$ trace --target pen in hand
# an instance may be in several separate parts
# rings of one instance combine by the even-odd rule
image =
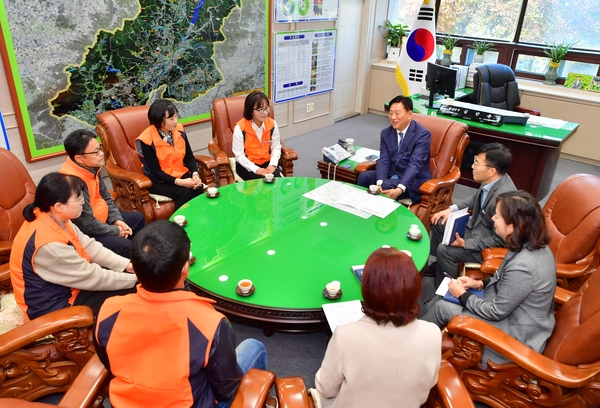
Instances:
[[[455,278],[454,278],[449,274],[445,272],[443,272],[445,276],[451,280],[455,280]]]

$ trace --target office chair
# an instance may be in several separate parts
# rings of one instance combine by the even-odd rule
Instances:
[[[211,155],[218,163],[218,176],[217,180],[219,186],[230,184],[236,181],[234,172],[235,164],[232,148],[233,140],[233,132],[238,121],[243,118],[244,103],[246,96],[234,96],[236,97],[220,98],[213,100],[213,107],[211,108],[212,138],[208,146],[209,151]],[[294,149],[285,146],[282,141],[281,154],[279,162],[279,169],[282,175],[286,177],[293,177],[293,161],[298,159],[298,156]],[[274,110],[272,106],[268,117],[274,118]]]
[[[475,104],[501,109],[526,113],[533,115],[540,116],[540,111],[520,107],[520,96],[517,82],[514,73],[510,67],[502,64],[485,64],[476,67],[476,71],[473,77],[473,100]]]

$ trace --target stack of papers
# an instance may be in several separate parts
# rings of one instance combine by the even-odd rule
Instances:
[[[362,318],[364,314],[362,311],[362,303],[358,300],[351,301],[332,303],[322,305],[323,309],[332,333],[334,332],[336,328],[342,325],[355,322]]]

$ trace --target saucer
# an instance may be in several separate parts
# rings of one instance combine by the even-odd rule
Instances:
[[[206,192],[206,196],[210,199],[218,198],[220,196],[220,192],[217,192],[216,195],[212,196],[207,193]]]
[[[186,219],[181,226],[184,227],[188,225],[188,220]]]
[[[406,235],[408,239],[412,240],[413,241],[419,241],[423,238],[422,234],[420,234],[416,237],[412,237],[408,232]]]
[[[324,288],[322,293],[324,297],[331,300],[335,300],[339,299],[342,295],[342,290],[340,289],[337,295],[333,296],[331,296],[328,292],[326,288]]]
[[[235,290],[237,294],[243,297],[247,297],[252,295],[255,291],[255,287],[253,284],[250,289],[247,293],[243,293],[239,287],[237,285]]]
[[[263,177],[263,181],[268,184],[274,183],[275,182],[275,178],[272,179],[274,180],[268,181],[264,178]]]
[[[368,193],[372,195],[379,195],[379,191],[378,191],[374,193],[369,190],[367,190]]]
[[[189,260],[189,265],[193,265],[196,261],[196,257],[195,256],[191,256],[193,257]]]

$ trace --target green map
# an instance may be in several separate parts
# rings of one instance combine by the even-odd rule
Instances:
[[[96,115],[105,111],[133,105],[148,104],[158,98],[172,99],[178,107],[183,123],[207,117],[214,98],[266,88],[266,53],[267,47],[266,0],[148,0],[77,0],[50,2],[35,0],[4,0],[5,13],[2,17],[8,20],[13,47],[7,49],[19,68],[14,85],[26,110],[23,115],[32,157],[62,150],[62,140],[72,130],[84,127],[92,129],[96,126]]]

